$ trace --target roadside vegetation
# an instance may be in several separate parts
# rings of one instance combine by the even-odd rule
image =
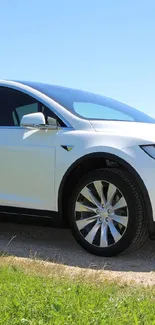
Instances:
[[[89,325],[121,325],[130,324],[151,325],[155,324],[155,288],[151,287],[137,286],[133,284],[129,285],[113,282],[98,280],[96,275],[86,277],[82,274],[74,277],[72,272],[67,273],[63,268],[54,266],[49,269],[46,265],[36,261],[26,262],[22,259],[20,264],[18,259],[4,258],[0,258],[0,325],[17,325],[22,324],[29,325],[59,325],[64,324]]]

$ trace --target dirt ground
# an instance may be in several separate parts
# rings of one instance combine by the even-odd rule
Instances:
[[[132,253],[111,258],[98,257],[85,252],[75,241],[71,235],[70,230],[66,229],[52,228],[50,223],[41,221],[38,226],[38,220],[25,222],[19,224],[16,219],[7,219],[3,217],[0,221],[1,222],[0,231],[0,252],[23,258],[32,258],[36,257],[45,261],[57,263],[67,266],[73,272],[75,266],[76,270],[80,268],[87,270],[90,269],[103,271],[103,276],[116,279],[123,282],[128,282],[132,280],[137,283],[141,283],[145,285],[155,285],[155,242],[148,240],[146,244],[139,250]]]

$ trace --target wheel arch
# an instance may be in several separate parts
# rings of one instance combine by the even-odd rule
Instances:
[[[68,218],[64,215],[66,200],[66,193],[70,193],[72,187],[76,181],[90,171],[96,169],[107,167],[109,168],[118,166],[118,167],[126,170],[131,176],[134,180],[136,184],[139,188],[143,199],[146,203],[145,206],[147,218],[147,222],[148,228],[150,235],[155,233],[155,223],[153,220],[153,214],[152,207],[149,195],[146,187],[142,179],[135,169],[127,162],[123,159],[113,154],[104,152],[97,152],[95,153],[88,154],[80,158],[73,163],[68,169],[64,175],[59,187],[58,194],[58,209],[62,219],[66,221]]]

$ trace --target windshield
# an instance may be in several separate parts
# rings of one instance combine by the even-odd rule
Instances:
[[[155,123],[155,119],[152,117],[136,109],[112,99],[104,97],[105,96],[98,95],[84,91],[76,90],[69,88],[34,82],[20,82],[31,87],[41,92],[51,98],[71,112],[76,115],[89,120],[105,120],[138,122],[151,123]]]

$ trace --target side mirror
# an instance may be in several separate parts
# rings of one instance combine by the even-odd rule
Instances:
[[[37,113],[35,113],[24,115],[21,120],[20,126],[32,129],[50,130],[57,130],[58,128],[57,122],[56,120],[52,118],[48,118],[48,124],[46,124],[45,118],[43,113],[39,112]]]

